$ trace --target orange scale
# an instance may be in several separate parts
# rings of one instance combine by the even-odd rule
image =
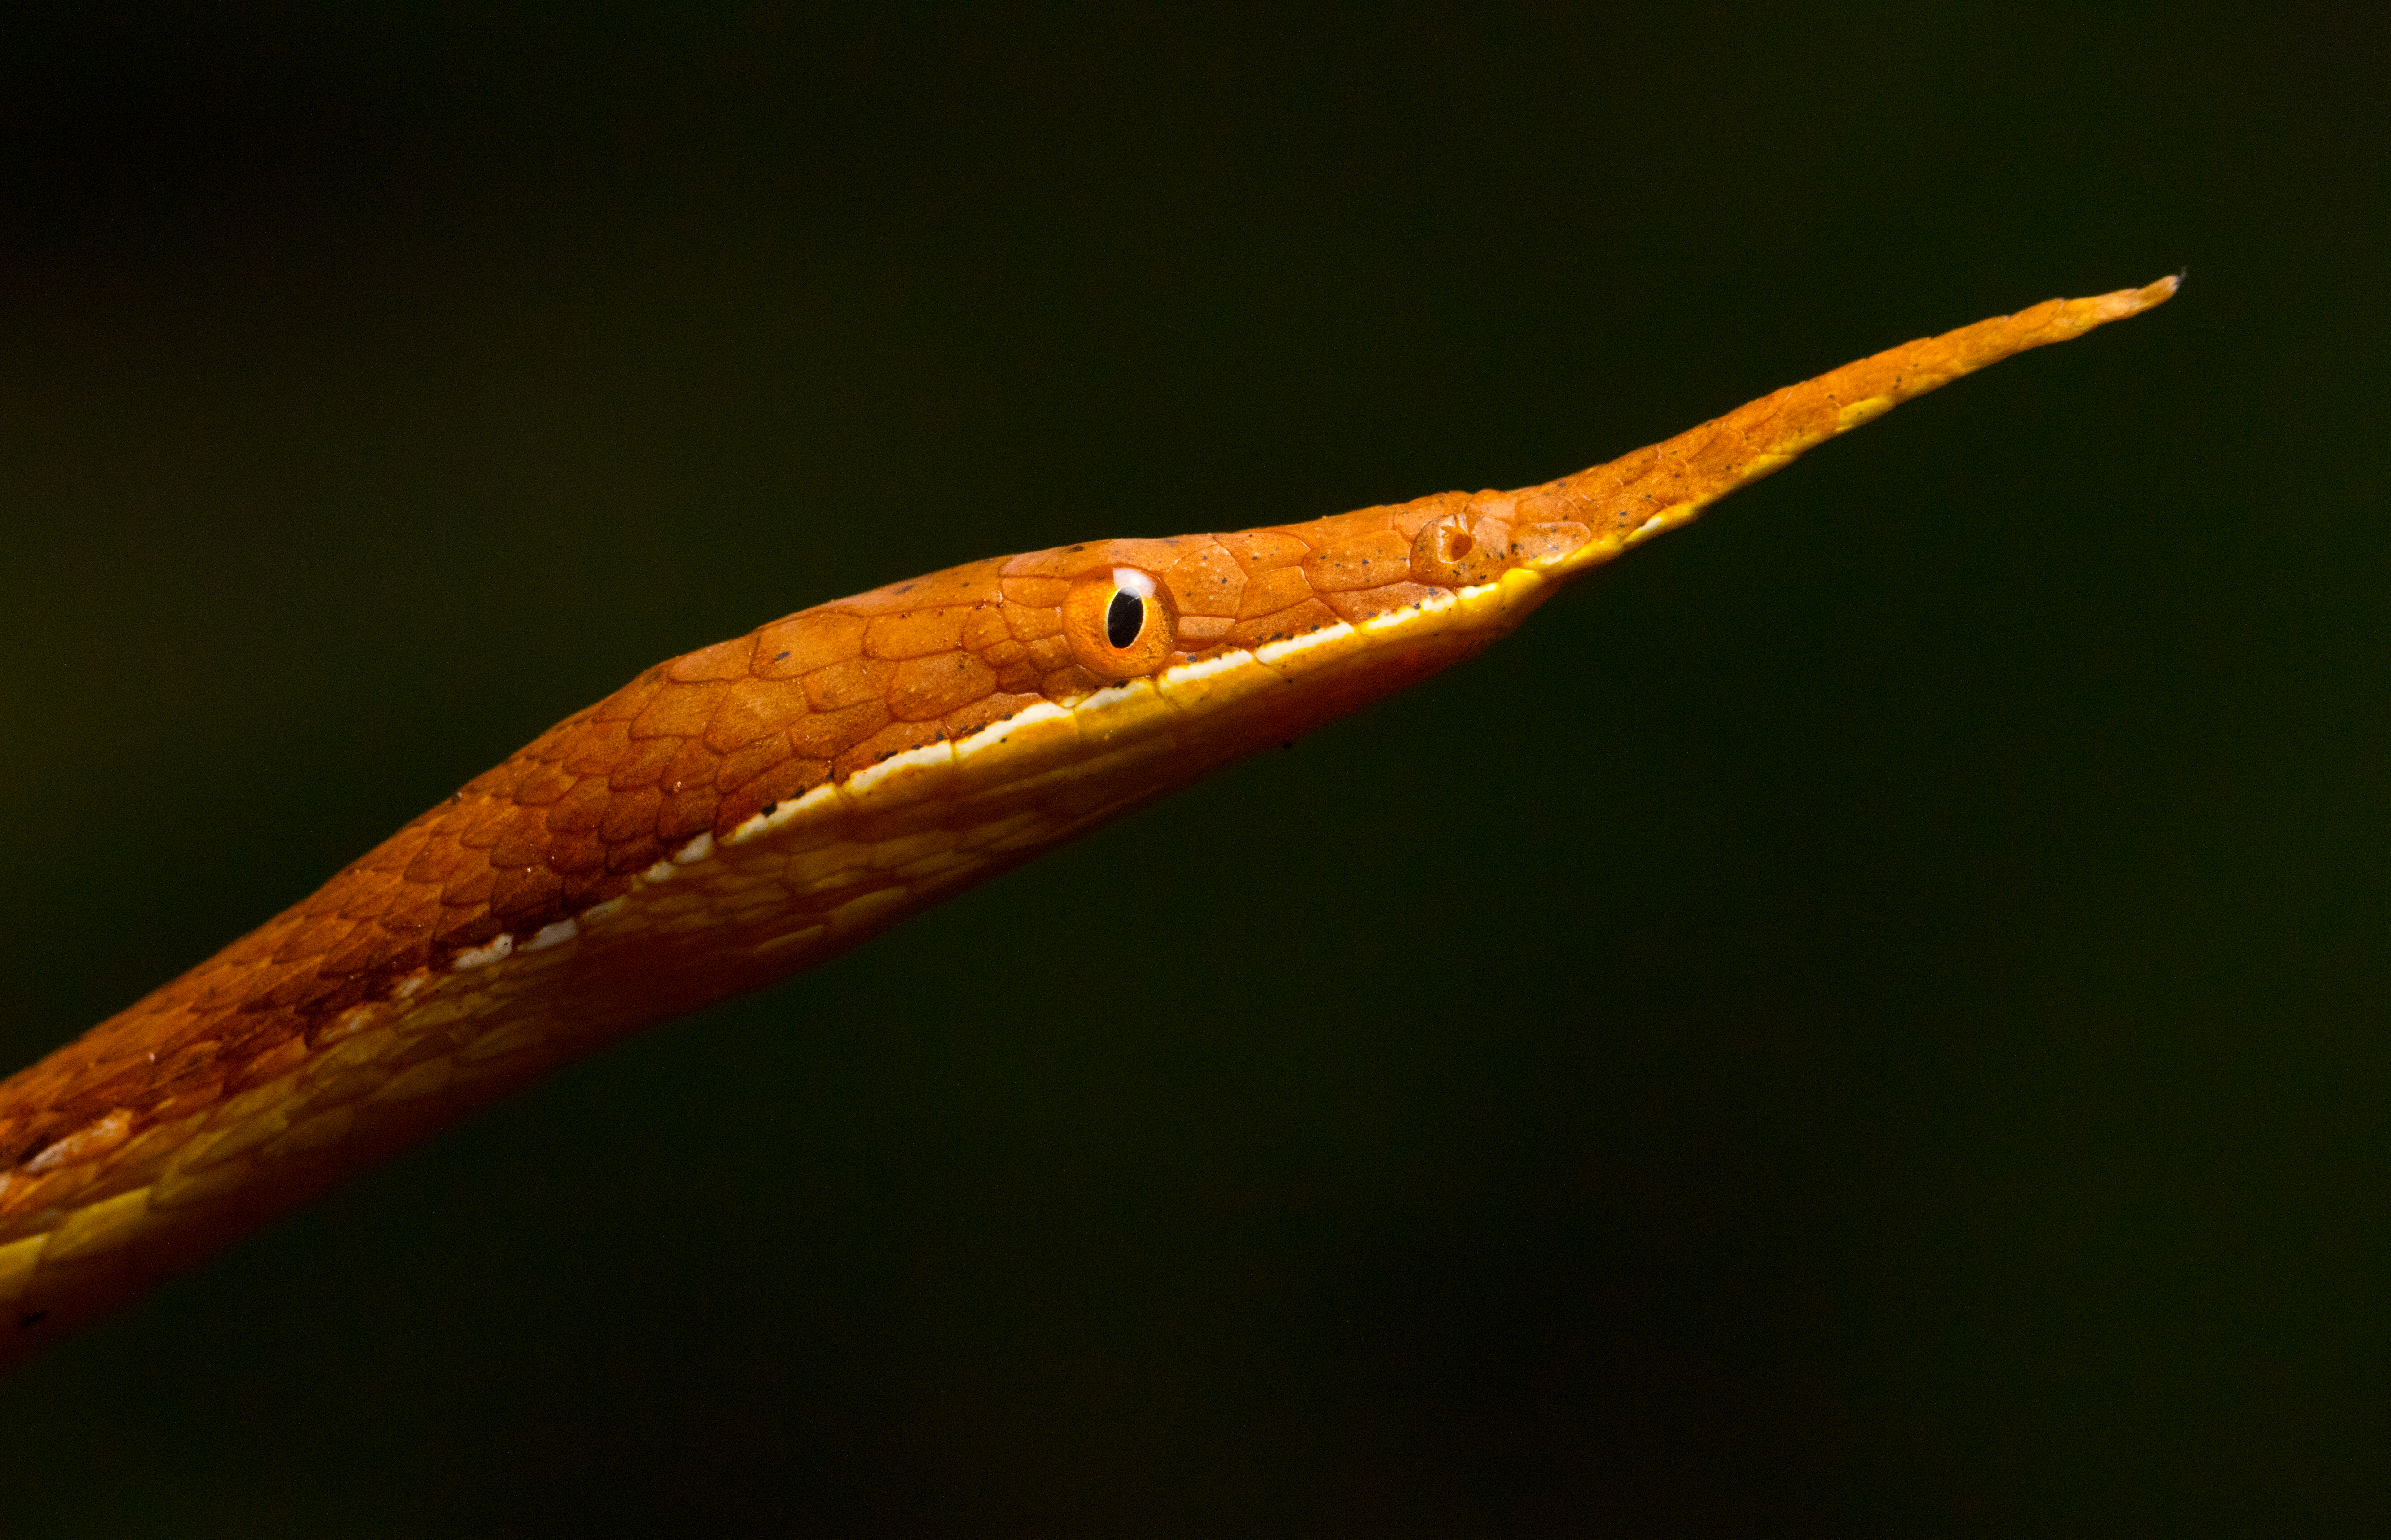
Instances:
[[[1011,644],[1011,634],[1002,605],[991,603],[974,606],[966,612],[962,629],[962,643],[965,648],[984,655],[989,648]]]
[[[1229,618],[1210,615],[1190,615],[1182,614],[1178,626],[1178,639],[1181,649],[1192,654],[1202,651],[1221,641],[1234,627],[1234,621]]]
[[[542,824],[535,822],[531,829],[511,828],[493,846],[486,858],[488,863],[493,869],[502,871],[522,871],[544,864],[554,840]]]
[[[227,1045],[227,1057],[237,1062],[226,1081],[227,1091],[236,1094],[270,1082],[304,1062],[307,1051],[304,1036],[284,1023],[263,1022],[244,1038]]]
[[[285,1009],[298,1002],[318,979],[317,964],[311,960],[301,964],[275,968],[252,989],[240,1003],[239,1010],[250,1013]]]
[[[869,622],[860,616],[817,610],[804,612],[763,628],[756,633],[752,673],[762,679],[793,679],[859,654]]]
[[[485,850],[494,844],[514,810],[511,803],[494,798],[460,805],[461,815],[453,826],[453,836],[459,845],[474,851]]]
[[[968,652],[957,652],[932,657],[911,659],[898,665],[885,699],[890,715],[900,721],[919,721],[946,715],[990,693],[997,686],[993,669]]]
[[[1242,595],[1240,621],[1274,615],[1313,597],[1314,590],[1309,577],[1299,565],[1273,569],[1258,575],[1247,583]]]
[[[1306,557],[1360,536],[1383,530],[1387,525],[1383,516],[1372,519],[1372,509],[1275,527],[1273,533],[1299,541],[1309,549]]]
[[[368,991],[366,980],[355,977],[319,974],[316,980],[294,1003],[293,1007],[313,1016],[320,1016],[345,1010],[364,1000]]]
[[[676,683],[736,680],[749,676],[749,662],[755,649],[755,638],[751,635],[720,642],[683,655],[666,666],[666,678]]]
[[[486,866],[444,889],[439,899],[445,911],[485,904],[495,888],[498,873]]]
[[[532,767],[520,761],[511,760],[471,779],[460,790],[465,798],[486,797],[511,798],[514,789],[532,770]]]
[[[318,965],[327,974],[343,977],[357,974],[376,964],[387,944],[387,938],[379,926],[368,924],[359,925],[325,950]]]
[[[1073,663],[1074,654],[1068,637],[1060,634],[1040,639],[1027,646],[1025,661],[1042,677]]]
[[[711,785],[717,772],[721,757],[709,748],[700,740],[692,738],[684,742],[659,780],[659,788],[668,797],[683,794],[694,787]]]
[[[592,774],[577,781],[568,795],[548,810],[545,826],[552,833],[562,835],[588,834],[598,828],[612,797],[612,791],[605,778]]]
[[[940,725],[949,739],[961,740],[986,727],[1005,719],[1043,698],[1035,694],[999,691],[943,717]]]
[[[610,788],[618,792],[641,788],[654,784],[664,774],[679,752],[680,739],[658,738],[639,744],[635,753],[607,776]]]
[[[195,978],[187,1002],[195,1010],[219,1010],[238,1005],[257,985],[265,963],[261,956],[241,954],[229,948]]]
[[[1131,566],[1157,573],[1174,563],[1192,543],[1190,537],[1157,538],[1118,538],[1088,542],[1011,557],[1002,562],[1002,573],[1007,585],[1025,578],[1074,580],[1107,566]]]
[[[1233,617],[1238,613],[1247,575],[1230,551],[1215,540],[1209,540],[1184,552],[1159,576],[1183,620],[1189,615]]]
[[[653,864],[663,855],[663,842],[651,831],[609,845],[605,868],[611,874],[627,874],[639,872]]]
[[[503,924],[489,914],[485,907],[478,903],[447,908],[431,938],[437,947],[463,950],[485,944],[504,930]]]
[[[808,691],[796,681],[769,681],[746,679],[730,684],[703,738],[707,748],[727,755],[765,738],[778,735],[790,722],[808,711]]]
[[[1233,555],[1249,576],[1301,563],[1312,549],[1303,540],[1279,531],[1258,530],[1215,536],[1216,542]]]
[[[606,847],[601,841],[585,835],[565,835],[551,842],[545,861],[549,870],[568,876],[601,869],[605,863]]]
[[[1049,701],[1059,702],[1083,696],[1101,687],[1102,682],[1084,666],[1072,663],[1045,674],[1040,682],[1040,693]]]
[[[717,684],[678,685],[657,695],[631,723],[631,734],[634,740],[663,737],[688,738],[701,733],[711,718],[724,688]]]
[[[544,867],[520,871],[510,871],[500,874],[489,901],[492,913],[511,919],[552,904],[562,894],[562,881],[555,873]]]
[[[793,752],[783,732],[774,732],[769,737],[758,740],[725,756],[717,772],[715,783],[717,792],[732,793],[792,756]]]
[[[607,873],[601,866],[595,869],[563,873],[562,903],[568,912],[576,913],[595,904],[614,897],[627,889],[629,878]]]
[[[885,702],[874,698],[835,712],[818,712],[797,721],[787,731],[791,744],[797,753],[808,757],[834,759],[885,725],[889,718]]]
[[[999,557],[956,566],[883,587],[838,602],[838,608],[852,614],[872,616],[902,615],[937,607],[967,605],[998,598],[1000,574],[1009,559]]]
[[[656,834],[667,844],[677,843],[711,828],[719,798],[712,784],[694,787],[667,798],[658,816]]]
[[[518,805],[534,808],[546,808],[561,800],[580,778],[552,766],[542,766],[525,778],[513,792],[512,798]]]
[[[560,763],[589,725],[592,711],[586,708],[550,727],[517,756],[543,765],[554,765]]]
[[[1324,593],[1374,588],[1401,579],[1411,573],[1411,543],[1391,530],[1380,530],[1345,538],[1317,550],[1303,564],[1303,573],[1315,591]]]
[[[898,661],[950,651],[960,646],[964,611],[951,606],[875,616],[865,633],[865,653],[871,656]]]
[[[834,768],[838,776],[843,779],[897,754],[939,741],[944,736],[938,723],[933,722],[893,722],[856,744],[834,761]]]
[[[726,836],[751,818],[801,796],[830,778],[830,764],[822,760],[785,757],[736,790],[726,795],[717,808],[715,830],[717,838]]]
[[[665,688],[661,667],[650,670],[598,705],[590,713],[591,720],[597,723],[627,723],[638,717]]]
[[[651,787],[616,795],[596,830],[600,838],[611,846],[653,829],[662,802],[662,794]]]
[[[331,917],[305,925],[293,931],[274,952],[273,961],[278,964],[287,964],[307,959],[318,959],[343,941],[356,927],[355,923]]]
[[[402,871],[412,861],[430,837],[427,825],[434,814],[420,814],[407,826],[354,863],[348,871],[359,878],[385,877]],[[349,889],[342,888],[342,904],[349,902],[353,895]]]
[[[834,711],[885,698],[898,666],[889,660],[859,656],[828,666],[805,677],[805,698],[816,711]]]
[[[1035,692],[1042,670],[1025,650],[1020,654],[994,667],[996,689],[1001,693],[1018,693]]]
[[[1007,607],[1004,617],[1011,635],[1021,643],[1034,644],[1060,634],[1065,625],[1060,607],[1063,596],[1066,596],[1069,585],[1062,584],[1063,595],[1057,597],[1053,604],[1041,606],[1012,605]]]
[[[607,775],[636,754],[627,721],[592,722],[584,728],[562,760],[563,769],[582,776]]]
[[[1274,614],[1242,621],[1230,632],[1227,640],[1236,646],[1256,647],[1298,636],[1337,622],[1337,615],[1315,597]]]
[[[1413,582],[1396,582],[1367,589],[1323,595],[1323,602],[1341,619],[1357,625],[1378,616],[1418,606],[1433,598],[1443,590]]]
[[[1593,537],[1592,528],[1572,520],[1521,524],[1515,530],[1512,539],[1512,555],[1515,562],[1529,563],[1562,556],[1580,548]]]
[[[420,887],[412,892],[381,922],[383,930],[396,939],[409,941],[430,935],[445,912],[438,888]]]
[[[1007,605],[1006,619],[1018,629],[1013,612],[1019,609],[1051,611],[1060,605],[1070,588],[1072,579],[1066,576],[1008,576],[1002,580],[1002,591]]]

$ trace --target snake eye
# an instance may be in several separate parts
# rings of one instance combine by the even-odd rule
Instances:
[[[1134,642],[1145,624],[1145,606],[1142,599],[1125,589],[1117,589],[1106,612],[1106,635],[1111,648],[1126,651]]]
[[[1151,575],[1135,568],[1116,567],[1081,577],[1067,593],[1063,605],[1064,624],[1076,661],[1101,679],[1118,681],[1152,673],[1161,666],[1176,643],[1176,618],[1165,590]]]

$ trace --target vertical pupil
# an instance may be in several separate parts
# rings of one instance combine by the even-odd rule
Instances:
[[[1106,616],[1106,635],[1111,646],[1118,650],[1125,650],[1134,642],[1142,630],[1144,617],[1144,606],[1140,597],[1124,589],[1117,589],[1108,607]]]

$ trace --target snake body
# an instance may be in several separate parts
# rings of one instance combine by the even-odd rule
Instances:
[[[1672,527],[1816,445],[1975,369],[2162,303],[2171,279],[2088,300],[2053,302],[1873,356],[1598,468],[1519,492],[1454,493],[1240,533],[1097,541],[968,564],[811,608],[649,669],[418,817],[311,897],[0,1086],[0,1365],[23,1357],[387,1153],[629,1031],[815,965],[924,907],[1260,747],[1283,742],[1484,649],[1573,576]]]

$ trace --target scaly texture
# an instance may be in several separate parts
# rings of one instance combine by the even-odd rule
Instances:
[[[300,904],[0,1087],[0,1364],[19,1358],[385,1153],[621,1033],[808,967],[936,900],[1260,746],[1296,735],[1472,654],[1506,631],[1567,578],[1674,525],[1812,446],[1978,367],[2161,303],[2172,280],[2091,300],[2055,302],[1869,357],[1601,467],[1518,493],[1453,494],[1245,533],[1102,541],[972,563],[808,610],[651,669],[427,811]]]

